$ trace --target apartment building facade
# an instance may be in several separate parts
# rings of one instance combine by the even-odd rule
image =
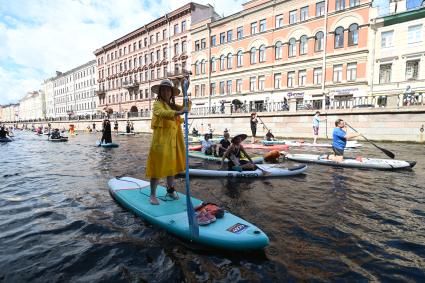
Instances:
[[[27,95],[19,101],[19,118],[16,120],[25,120],[44,119],[46,116],[45,99],[43,91],[32,91],[27,93]]]
[[[286,1],[253,0],[244,4],[242,12],[211,22],[201,23],[193,28],[192,33],[193,50],[192,55],[193,68],[192,89],[196,106],[213,106],[222,103],[231,103],[235,100],[249,104],[251,109],[262,107],[265,103],[287,99],[295,100],[300,107],[307,102],[318,108],[324,107],[329,96],[334,100],[344,100],[354,96],[363,96],[368,94],[367,82],[368,38],[369,14],[371,2],[366,0]]]
[[[405,1],[400,1],[397,6],[391,4],[389,14],[372,20],[371,29],[372,42],[370,58],[370,67],[373,71],[370,84],[370,91],[376,95],[385,94],[398,94],[412,92],[421,93],[425,92],[425,7],[416,7],[415,9],[407,10]]]
[[[146,113],[151,109],[154,98],[150,91],[152,85],[169,76],[191,68],[191,26],[204,19],[218,17],[215,13],[213,7],[193,3],[189,3],[183,6],[104,46],[95,51],[98,77],[98,88],[97,93],[99,101],[98,110],[109,108],[118,113]]]

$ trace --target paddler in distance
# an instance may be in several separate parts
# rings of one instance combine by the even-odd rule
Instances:
[[[160,178],[166,177],[167,185],[167,196],[177,200],[179,197],[175,190],[174,177],[177,174],[185,170],[185,147],[181,125],[183,121],[180,116],[184,114],[190,110],[191,104],[190,100],[187,110],[183,106],[175,104],[175,97],[179,95],[181,91],[168,79],[164,79],[159,84],[151,87],[152,93],[157,93],[157,99],[154,103],[153,108],[153,114],[151,122],[151,127],[153,131],[151,146],[148,157],[146,168],[146,177],[150,178],[150,186],[151,190],[150,197],[150,203],[155,206],[160,204],[156,196],[156,191]],[[183,79],[181,83],[183,87]]]

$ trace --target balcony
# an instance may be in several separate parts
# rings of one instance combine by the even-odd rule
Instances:
[[[172,80],[173,79],[179,79],[184,77],[185,76],[191,75],[191,71],[187,70],[188,69],[177,68],[173,71],[167,72],[167,77]]]
[[[104,90],[97,90],[95,91],[95,95],[100,96],[104,96],[106,94],[106,90],[102,89]]]
[[[128,89],[138,88],[139,84],[137,81],[135,82],[123,82],[123,83],[122,87]]]

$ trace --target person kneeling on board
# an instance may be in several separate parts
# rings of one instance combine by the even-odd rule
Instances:
[[[349,140],[357,137],[361,135],[356,133],[348,134],[347,132],[347,128],[344,121],[342,119],[338,119],[335,123],[335,128],[333,131],[333,137],[332,148],[334,153],[333,155],[328,154],[323,158],[328,159],[329,159],[336,162],[342,162],[344,158],[344,151],[346,147],[347,140]]]
[[[240,172],[245,170],[247,171],[251,171],[256,169],[256,167],[249,155],[245,151],[241,143],[247,138],[247,134],[238,134],[231,139],[231,144],[227,150],[223,155],[221,163],[221,167],[224,168],[224,161],[227,157],[229,159],[228,166],[228,170],[238,171]],[[243,157],[247,158],[249,161],[241,159]]]
[[[146,177],[150,178],[150,186],[151,190],[150,197],[150,203],[155,206],[160,204],[156,196],[156,191],[160,178],[166,177],[167,183],[167,195],[173,199],[178,199],[179,197],[175,190],[174,177],[177,174],[185,171],[185,147],[181,125],[183,121],[180,116],[190,111],[191,103],[189,100],[188,109],[175,103],[175,97],[179,95],[180,91],[169,79],[161,80],[160,85],[155,85],[151,87],[151,92],[157,94],[157,99],[154,103],[153,108],[153,114],[151,122],[151,127],[153,131],[151,144],[146,167]]]
[[[269,128],[268,132],[267,132],[265,137],[267,141],[274,141],[275,139],[274,135],[272,134],[270,129]]]
[[[55,128],[51,134],[50,138],[53,139],[59,139],[61,138],[61,134],[59,130],[59,129],[56,128],[56,130]]]
[[[213,143],[210,139],[210,134],[206,134],[204,135],[204,139],[201,143],[202,147],[201,151],[206,155],[213,155],[217,157],[218,156],[217,151],[217,145]]]
[[[229,147],[231,143],[230,140],[230,135],[228,131],[226,130],[225,129],[223,136],[224,137],[220,142],[218,146],[219,156],[222,157]]]

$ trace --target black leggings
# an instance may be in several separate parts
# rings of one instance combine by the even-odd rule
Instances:
[[[256,130],[258,129],[254,128],[251,128],[252,136],[255,137],[256,135]]]

